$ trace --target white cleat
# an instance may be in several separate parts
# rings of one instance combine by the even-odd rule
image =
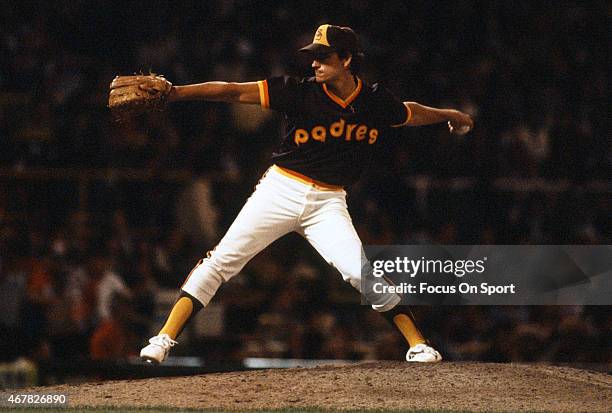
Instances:
[[[149,341],[150,344],[145,347],[141,350],[140,355],[141,359],[150,363],[156,364],[160,364],[167,358],[170,348],[177,344],[177,341],[172,340],[167,334],[163,334],[152,337]]]
[[[430,346],[423,344],[419,344],[410,348],[406,355],[406,361],[411,362],[432,363],[436,363],[442,361],[442,357],[439,352]]]

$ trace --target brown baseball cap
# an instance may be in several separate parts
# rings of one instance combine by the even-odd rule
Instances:
[[[301,52],[307,52],[315,54],[328,54],[332,52],[336,52],[340,50],[344,50],[353,53],[363,52],[355,32],[349,27],[342,27],[328,24],[320,25],[315,34],[312,43],[300,49]]]

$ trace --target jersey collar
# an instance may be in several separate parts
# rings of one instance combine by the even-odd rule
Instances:
[[[357,80],[357,86],[350,96],[348,96],[346,100],[344,100],[330,91],[328,89],[325,83],[322,83],[322,87],[325,93],[330,99],[343,108],[345,108],[352,103],[359,94],[362,89],[362,80],[356,76]]]

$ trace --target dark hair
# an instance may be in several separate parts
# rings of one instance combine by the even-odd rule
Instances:
[[[365,54],[362,52],[353,52],[349,50],[338,50],[337,52],[339,59],[344,59],[351,55],[352,59],[349,68],[352,74],[357,75],[361,72],[365,58]]]

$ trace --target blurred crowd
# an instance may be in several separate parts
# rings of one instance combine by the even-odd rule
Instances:
[[[441,3],[361,0],[323,2],[218,0],[212,1],[126,3],[92,1],[21,2],[3,10],[0,22],[0,242],[0,357],[6,361],[25,354],[34,360],[121,359],[135,354],[160,323],[155,310],[160,289],[177,289],[196,261],[220,239],[266,168],[279,134],[279,116],[256,107],[196,102],[174,104],[168,111],[121,124],[112,123],[106,105],[108,83],[117,74],[155,71],[179,85],[210,80],[251,81],[278,74],[309,75],[309,64],[295,52],[310,41],[317,25],[327,22],[352,26],[360,36],[368,55],[363,78],[381,82],[401,98],[433,106],[459,108],[474,115],[477,127],[466,137],[450,136],[443,125],[390,131],[360,182],[349,190],[349,209],[364,244],[431,242],[446,244],[610,244],[611,237],[610,73],[605,64],[612,7],[608,2],[513,2],[467,0]],[[193,345],[178,351],[229,360],[251,355],[305,358],[401,358],[405,346],[383,319],[363,305],[341,278],[298,236],[288,236],[257,257],[216,297],[223,325],[215,338],[193,335]],[[457,360],[610,362],[612,318],[608,307],[442,307],[416,309],[428,334],[449,358]],[[92,178],[89,172],[109,168],[145,169],[152,179]],[[38,180],[14,177],[35,168],[83,171],[81,175]],[[167,171],[186,171],[186,178],[166,180]],[[549,186],[527,187],[532,182],[553,182]]]

